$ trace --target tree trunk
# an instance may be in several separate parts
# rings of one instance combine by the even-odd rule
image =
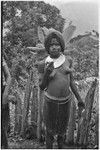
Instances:
[[[22,108],[21,99],[19,95],[20,95],[19,91],[16,95],[17,99],[17,104],[15,106],[15,124],[14,133],[20,133],[21,129],[22,117]]]
[[[75,119],[76,109],[76,105],[74,100],[72,100],[71,104],[71,108],[70,117],[68,128],[67,142],[69,144],[74,144],[74,137],[75,123]],[[74,95],[73,98],[74,99]]]
[[[21,130],[21,134],[24,138],[25,127],[26,129],[28,122],[28,117],[29,107],[29,103],[31,92],[31,83],[32,75],[32,71],[30,71],[30,73],[29,77],[27,81],[25,92],[24,103],[22,115],[22,125]]]
[[[86,96],[85,101],[86,105],[85,112],[84,111],[83,115],[81,119],[83,118],[83,120],[82,120],[80,125],[78,129],[80,133],[80,137],[76,137],[80,140],[78,141],[77,141],[79,145],[84,145],[86,147],[88,143],[88,137],[89,133],[88,135],[90,121],[91,119],[91,113],[94,100],[94,95],[96,87],[97,81],[96,79],[95,82],[94,80]]]

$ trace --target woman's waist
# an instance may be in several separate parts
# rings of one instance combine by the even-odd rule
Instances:
[[[44,93],[44,94],[47,98],[48,100],[54,102],[52,101],[56,102],[60,103],[59,102],[63,103],[69,101],[72,97],[72,93],[70,91],[68,95],[61,97],[63,96],[57,97],[59,96],[50,95],[50,92],[49,94],[46,90]]]
[[[60,85],[65,86],[70,84],[70,81],[69,76],[65,75],[61,76],[56,75],[53,79],[52,77],[49,83],[51,86],[56,86]]]
[[[71,92],[69,86],[68,85],[64,86],[60,85],[59,86],[55,87],[57,86],[48,86],[46,90],[47,93],[52,96],[56,97],[60,98],[58,97],[62,98],[62,97],[66,98],[70,93]]]

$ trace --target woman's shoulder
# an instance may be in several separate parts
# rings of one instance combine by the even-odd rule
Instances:
[[[66,56],[65,59],[65,64],[69,63],[69,67],[71,68],[73,63],[73,61],[71,57],[70,56]]]
[[[65,56],[65,59],[69,61],[73,61],[72,60],[71,56]]]

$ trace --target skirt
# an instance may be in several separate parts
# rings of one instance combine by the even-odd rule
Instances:
[[[64,135],[66,132],[66,128],[67,130],[70,114],[71,103],[72,95],[69,100],[67,98],[65,102],[60,102],[56,100],[53,100],[49,98],[46,96],[44,96],[44,100],[43,113],[43,117],[44,123],[46,127],[46,131],[47,129],[49,133],[50,132],[53,135]]]

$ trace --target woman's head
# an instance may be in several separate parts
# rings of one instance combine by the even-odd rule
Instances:
[[[53,48],[55,51],[55,48],[57,48],[61,51],[59,52],[64,52],[65,46],[64,40],[62,34],[58,31],[54,31],[54,30],[50,32],[45,39],[44,45],[47,52],[50,54],[50,49],[52,49],[52,54],[53,52]]]
[[[53,58],[58,58],[60,56],[61,52],[61,46],[59,42],[56,38],[52,38],[50,43],[49,50],[48,49],[49,55]]]

